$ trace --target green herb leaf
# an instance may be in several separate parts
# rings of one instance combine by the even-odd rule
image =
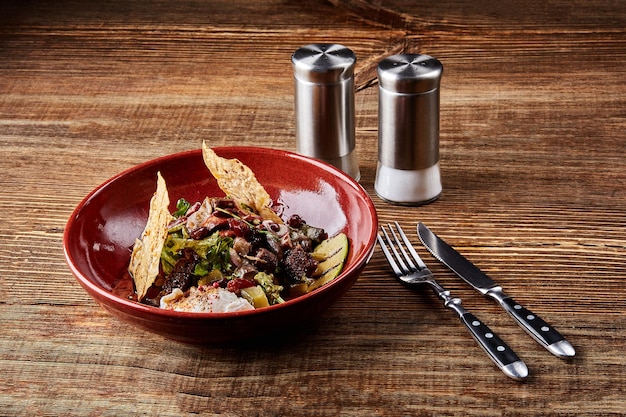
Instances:
[[[174,217],[178,218],[184,216],[187,212],[191,206],[191,205],[186,199],[182,198],[181,198],[177,201],[176,206],[176,210],[173,214]]]
[[[194,250],[203,260],[202,265],[194,275],[202,276],[214,269],[218,269],[224,272],[229,272],[232,268],[230,261],[230,248],[233,242],[232,238],[219,236],[219,231],[204,239],[198,240],[173,235],[169,235],[164,245],[161,255],[161,259],[164,272],[168,274],[173,266],[180,257],[180,253],[183,249],[188,248]]]
[[[213,239],[213,244],[209,246],[205,256],[209,265],[209,269],[218,269],[222,271],[227,271],[231,269],[230,256],[230,248],[233,243],[233,238],[221,237],[216,233],[209,239]]]

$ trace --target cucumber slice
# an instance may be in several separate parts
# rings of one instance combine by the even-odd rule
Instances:
[[[349,246],[349,242],[347,236],[343,233],[339,233],[333,237],[325,240],[317,246],[312,253],[312,257],[318,261],[318,266],[312,277],[315,281],[309,285],[308,290],[309,292],[331,281],[340,274],[348,254]]]

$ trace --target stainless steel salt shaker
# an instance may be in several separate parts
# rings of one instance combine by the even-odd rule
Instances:
[[[356,62],[356,56],[349,48],[338,44],[309,44],[293,52],[292,59],[295,83],[296,149],[298,153],[322,160],[342,170],[358,181],[361,177],[355,147],[354,67]]]
[[[442,64],[436,59],[430,56],[421,54],[401,54],[386,58],[378,64],[379,98],[378,161],[375,185],[375,191],[383,199],[394,204],[414,205],[425,204],[438,198],[442,190],[439,162],[439,132],[440,82],[443,70]]]

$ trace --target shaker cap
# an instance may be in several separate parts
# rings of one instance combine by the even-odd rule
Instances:
[[[352,50],[342,45],[336,44],[311,44],[302,47],[294,52],[291,58],[294,69],[294,75],[298,80],[316,83],[337,83],[351,78],[354,73],[354,66],[356,62],[356,57]]]
[[[418,54],[401,54],[387,57],[379,63],[377,71],[380,87],[386,90],[398,93],[417,94],[425,93],[433,90],[439,88],[441,76],[443,71],[443,65],[436,59],[428,55]]]

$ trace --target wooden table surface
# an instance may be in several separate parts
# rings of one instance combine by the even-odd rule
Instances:
[[[501,2],[480,0],[289,1],[39,0],[4,0],[0,6],[0,364],[0,416],[173,416],[190,415],[249,416],[536,416],[624,415],[626,411],[626,160],[626,2],[619,0],[570,0]],[[295,150],[291,54],[300,46],[313,42],[341,43],[357,54],[356,134],[362,184],[374,200],[381,223],[398,219],[414,239],[416,221],[423,221],[497,280],[508,293],[540,314],[570,340],[578,352],[571,362],[554,357],[527,336],[495,303],[472,290],[422,249],[417,248],[439,279],[506,340],[528,364],[531,374],[524,384],[505,377],[486,357],[453,314],[429,291],[412,292],[396,282],[379,250],[352,289],[301,335],[278,342],[205,347],[187,346],[136,329],[111,317],[80,288],[63,261],[62,234],[70,213],[86,194],[110,177],[143,161],[198,147],[204,139],[214,146],[241,144]],[[398,52],[428,53],[444,64],[441,94],[441,162],[444,192],[438,201],[422,207],[402,208],[382,202],[373,191],[377,158],[377,62]]]

